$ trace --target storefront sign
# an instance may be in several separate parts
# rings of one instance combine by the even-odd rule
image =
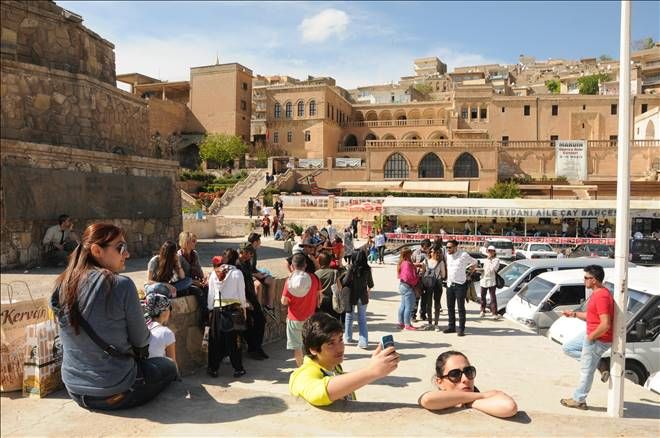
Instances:
[[[569,179],[584,181],[588,179],[587,164],[587,140],[557,140],[555,143],[556,154],[555,152],[555,176],[563,176]]]
[[[616,209],[612,208],[569,208],[565,209],[559,208],[515,208],[511,207],[501,208],[473,207],[385,207],[385,214],[404,215],[435,216],[481,217],[505,217],[509,218],[518,217],[546,217],[569,218],[579,218],[586,217],[591,218],[616,216]]]
[[[298,162],[298,167],[301,168],[323,168],[323,164],[324,160],[322,159],[299,159]]]
[[[386,233],[386,236],[389,241],[414,242],[428,239],[432,241],[442,238],[443,241],[454,240],[464,243],[481,243],[489,239],[499,238],[511,240],[515,244],[532,242],[547,243],[557,245],[599,244],[611,245],[615,244],[615,238],[594,238],[560,237],[543,237],[521,236],[472,235],[455,235],[447,234],[443,235],[437,234],[409,233]]]

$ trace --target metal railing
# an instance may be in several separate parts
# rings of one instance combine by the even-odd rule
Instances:
[[[484,140],[477,139],[473,140],[367,140],[364,149],[394,149],[433,148],[463,148],[467,149],[489,147],[507,149],[526,149],[530,148],[547,149],[554,148],[556,142],[552,140],[508,141]],[[618,140],[589,140],[587,143],[588,148],[616,148],[618,144]],[[660,139],[655,140],[634,140],[630,143],[632,147],[660,147]],[[339,146],[339,152],[349,152],[362,151],[360,146],[351,147]]]
[[[374,128],[381,127],[413,127],[434,126],[445,125],[446,119],[406,119],[404,120],[384,120],[362,121],[353,121],[340,125],[343,127],[370,127]]]
[[[263,169],[261,169],[253,172],[245,178],[224,192],[222,196],[214,199],[208,210],[210,215],[217,215],[221,208],[229,204],[233,199],[241,194],[244,190],[253,185],[260,179],[264,177],[265,173]]]

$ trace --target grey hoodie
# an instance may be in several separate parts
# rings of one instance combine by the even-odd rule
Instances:
[[[58,289],[51,296],[51,306],[57,316],[60,329],[60,336],[64,352],[62,368],[62,379],[68,391],[79,395],[98,396],[110,396],[127,390],[134,384],[137,374],[136,361],[131,357],[123,358],[111,357],[92,341],[81,327],[77,336],[69,321],[68,313],[60,304]],[[82,315],[97,334],[106,342],[115,346],[119,351],[130,352],[133,347],[147,347],[150,334],[146,324],[133,281],[127,277],[114,274],[114,284],[111,289],[104,285],[104,276],[100,270],[92,270],[79,289],[78,303]]]

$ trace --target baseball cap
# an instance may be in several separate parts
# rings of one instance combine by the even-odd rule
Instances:
[[[253,232],[251,233],[250,233],[247,239],[249,243],[253,243],[256,241],[260,240],[261,235],[258,233]]]
[[[487,251],[496,251],[496,250],[495,246],[491,245],[487,247]]]
[[[292,249],[292,254],[303,254],[304,252],[304,250],[301,244],[296,244]]]
[[[222,264],[223,260],[222,256],[214,256],[211,260],[211,262],[213,266],[217,266]]]
[[[306,239],[302,242],[302,246],[314,246],[313,240],[308,238],[309,239]]]
[[[311,278],[308,273],[301,271],[294,271],[287,280],[288,284],[288,290],[293,296],[298,297],[304,297],[309,291],[311,287],[312,282]]]
[[[151,317],[158,317],[163,311],[167,309],[171,309],[171,303],[169,299],[164,295],[156,293],[150,294],[146,297],[145,307],[147,314]]]

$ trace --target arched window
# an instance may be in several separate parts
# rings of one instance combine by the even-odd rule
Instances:
[[[398,153],[393,153],[387,160],[385,164],[384,171],[384,178],[395,179],[407,179],[409,176],[409,168],[407,163],[405,159],[402,155]]]
[[[429,153],[420,161],[418,173],[418,178],[444,178],[444,167],[441,161],[435,153]]]
[[[357,146],[357,139],[355,135],[351,134],[350,134],[345,138],[344,142],[344,146],[347,147],[353,147]]]
[[[281,106],[279,103],[275,103],[274,110],[274,118],[279,119],[281,116]]]
[[[479,173],[478,164],[475,158],[469,153],[465,152],[459,156],[454,165],[454,178],[479,178]]]
[[[313,99],[309,104],[309,115],[312,116],[316,116],[316,103]]]
[[[367,142],[367,141],[376,140],[377,140],[376,134],[370,133],[365,137],[365,146]]]
[[[292,118],[292,106],[291,102],[287,102],[285,106],[285,118],[289,118],[288,119]]]
[[[300,117],[304,117],[305,113],[304,103],[303,101],[299,101],[297,105],[297,116]]]

